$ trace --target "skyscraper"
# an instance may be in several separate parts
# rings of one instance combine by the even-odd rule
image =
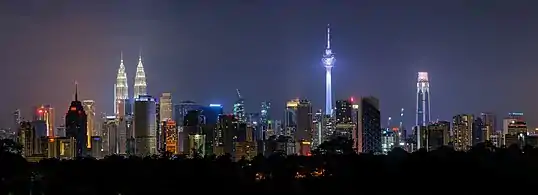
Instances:
[[[357,103],[357,104],[352,105],[353,112],[353,117],[357,117],[351,121],[356,121],[356,128],[354,128],[352,135],[354,142],[354,147],[357,153],[382,153],[382,148],[381,137],[382,135],[380,109],[379,100],[374,97],[361,97]]]
[[[35,109],[34,121],[40,120],[45,122],[46,124],[47,133],[46,131],[47,136],[54,136],[55,126],[54,121],[55,123],[55,115],[54,108],[53,108],[49,105],[41,105]]]
[[[326,95],[325,110],[325,114],[328,115],[332,115],[332,101],[331,76],[331,72],[334,65],[335,59],[334,53],[332,53],[330,41],[330,27],[328,24],[327,29],[327,46],[325,50],[325,52],[322,59],[322,62],[326,69]]]
[[[416,110],[416,125],[419,126],[427,126],[427,124],[431,121],[430,104],[431,106],[430,97],[430,88],[428,74],[427,72],[418,72],[417,87],[417,101]]]
[[[244,105],[244,100],[240,93],[239,89],[236,89],[236,91],[238,98],[236,102],[234,103],[233,108],[233,114],[237,117],[238,121],[239,122],[243,123],[246,122],[246,115]]]
[[[469,114],[461,114],[453,117],[453,126],[452,126],[454,150],[462,150],[464,151],[469,149],[472,145],[472,131],[474,119],[474,116]]]
[[[152,155],[157,153],[157,145],[156,136],[157,132],[156,105],[156,101],[152,96],[143,95],[135,100],[134,109],[134,124],[135,146],[135,151],[136,155],[141,156],[145,156]]]
[[[142,57],[140,53],[136,71],[134,87],[134,97],[135,99],[140,97],[141,96],[147,95],[147,86],[145,73],[142,61]]]
[[[70,138],[74,138],[76,142],[75,146],[76,146],[75,150],[76,156],[85,156],[87,149],[87,117],[82,104],[78,99],[78,87],[76,83],[75,92],[75,99],[71,103],[66,115],[65,120],[66,136]]]
[[[88,148],[91,148],[91,136],[97,136],[96,132],[95,123],[95,106],[94,108],[95,102],[92,100],[83,100],[82,102],[84,109],[85,113],[86,111],[87,121],[87,130]]]
[[[160,121],[166,121],[174,119],[172,118],[173,112],[172,97],[171,93],[162,93],[161,97],[160,98],[160,105],[159,103],[160,109]]]
[[[127,76],[124,64],[123,63],[123,53],[121,53],[120,64],[117,75],[116,82],[114,89],[114,99],[114,111],[115,115],[119,117],[123,117],[124,116],[126,112],[125,107],[126,106],[126,102],[129,98],[128,91],[128,87]]]

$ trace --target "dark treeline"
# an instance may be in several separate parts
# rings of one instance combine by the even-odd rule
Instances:
[[[336,154],[330,149],[313,156],[292,156],[274,155],[267,158],[260,156],[250,161],[242,160],[238,162],[232,162],[229,156],[189,159],[184,158],[154,157],[145,158],[110,156],[102,160],[87,159],[65,160],[47,159],[37,163],[28,163],[23,157],[7,148],[6,144],[1,144],[0,162],[1,194],[94,194],[98,195],[115,194],[153,194],[226,193],[245,194],[249,193],[268,194],[280,193],[284,194],[295,193],[305,194],[342,193],[367,194],[411,194],[422,193],[435,194],[456,193],[460,194],[487,193],[501,191],[512,192],[532,190],[533,185],[538,179],[538,150],[529,147],[522,151],[515,147],[499,149],[480,145],[467,152],[456,152],[449,148],[443,148],[430,152],[420,151],[410,154],[397,147],[387,155],[351,154]]]

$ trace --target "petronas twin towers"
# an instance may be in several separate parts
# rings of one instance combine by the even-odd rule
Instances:
[[[116,115],[120,115],[126,112],[120,107],[124,107],[126,100],[129,100],[128,86],[127,75],[125,66],[123,62],[123,52],[121,55],[120,66],[118,70],[116,83],[115,86],[115,91],[114,99],[115,97],[114,110]],[[139,96],[147,95],[147,85],[145,73],[142,61],[142,55],[139,55],[138,63],[134,83],[134,99],[141,97]]]

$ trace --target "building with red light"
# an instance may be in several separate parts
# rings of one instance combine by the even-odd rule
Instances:
[[[37,107],[33,110],[35,111],[34,116],[34,121],[41,120],[41,121],[45,121],[47,128],[47,136],[55,136],[55,132],[54,134],[55,128],[55,123],[54,125],[55,119],[55,115],[54,108],[49,105],[42,105]]]

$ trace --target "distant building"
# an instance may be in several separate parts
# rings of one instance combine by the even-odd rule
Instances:
[[[469,114],[461,114],[453,117],[453,127],[452,125],[453,139],[454,149],[456,150],[465,151],[471,148],[472,144],[472,131],[474,119],[474,116]]]
[[[153,97],[145,95],[141,95],[135,100],[134,109],[134,124],[135,154],[138,156],[146,156],[150,155],[157,154],[157,146],[156,133],[157,129],[156,108],[156,101]]]
[[[75,93],[75,100],[71,102],[71,104],[68,110],[65,118],[65,122],[66,134],[67,138],[74,138],[76,145],[76,149],[75,156],[85,156],[87,153],[88,144],[87,131],[87,117],[86,113],[82,104],[78,99],[78,91],[76,88]]]

